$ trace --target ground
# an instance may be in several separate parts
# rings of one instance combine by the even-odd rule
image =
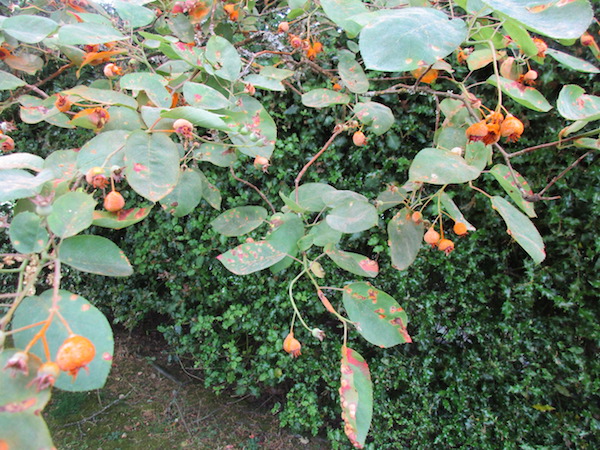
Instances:
[[[161,337],[117,332],[115,336],[115,354],[114,365],[105,388],[98,391],[75,393],[55,391],[51,401],[44,414],[58,449],[93,450],[158,449],[324,449],[329,447],[325,440],[299,436],[279,427],[276,417],[270,411],[269,398],[232,397],[225,394],[218,396],[203,387],[202,382],[194,377],[202,375],[177,362],[170,362],[164,343],[156,341]]]

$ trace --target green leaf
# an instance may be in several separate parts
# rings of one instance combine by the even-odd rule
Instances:
[[[75,95],[94,103],[100,103],[108,105],[118,105],[125,106],[136,109],[138,105],[136,100],[128,95],[118,92],[110,90],[94,88],[80,85],[65,91],[63,91],[63,95]]]
[[[106,25],[91,23],[78,23],[63,25],[60,29],[58,35],[59,40],[62,44],[69,45],[86,45],[103,44],[108,42],[126,39],[126,37],[112,27]]]
[[[502,91],[518,103],[526,107],[535,111],[546,112],[553,108],[552,107],[541,93],[533,87],[526,86],[516,81],[508,79],[503,77],[499,77],[500,81],[500,87]],[[492,85],[497,86],[497,79],[495,75],[491,75],[487,82]]]
[[[20,109],[20,117],[23,122],[30,124],[38,123],[47,119],[54,115],[59,114],[59,110],[54,107],[55,97],[50,97],[44,100],[28,95],[22,95],[18,100],[21,106]]]
[[[0,370],[0,417],[0,441],[6,449],[49,449],[54,447],[49,431],[40,413],[49,401],[52,389],[37,390],[31,386],[42,363],[39,357],[34,354],[29,354],[27,365],[27,375],[20,373],[16,377],[11,369]],[[0,353],[0,367],[5,368],[10,358],[19,350],[24,349],[24,345],[19,349],[6,349]]]
[[[1,23],[0,27],[5,33],[22,42],[29,44],[34,44],[40,42],[49,35],[55,32],[58,27],[57,23],[51,19],[35,15],[22,14],[6,18]]]
[[[23,80],[5,71],[0,70],[0,90],[13,90],[26,84]]]
[[[575,57],[566,53],[548,48],[546,54],[552,57],[562,65],[573,70],[581,72],[590,73],[600,73],[600,69],[585,60]]]
[[[339,250],[334,247],[333,244],[328,244],[324,250],[328,257],[340,267],[345,270],[356,275],[368,277],[375,277],[378,275],[379,271],[378,263],[363,255],[355,253]]]
[[[360,33],[359,45],[365,66],[369,69],[389,72],[406,71],[413,70],[423,65],[430,65],[452,53],[467,37],[467,28],[465,23],[459,19],[450,20],[445,13],[431,8],[403,8],[403,9],[388,11],[367,24]]]
[[[40,192],[42,185],[53,178],[52,170],[45,170],[35,176],[24,170],[16,169],[0,170],[0,203],[4,202],[32,196]]]
[[[425,148],[416,155],[409,169],[409,181],[418,181],[436,185],[455,184],[465,183],[475,179],[480,175],[480,170],[475,167],[468,165],[464,159],[460,156],[445,150],[430,148]]]
[[[600,139],[584,138],[579,138],[581,139],[577,139],[573,142],[576,147],[593,149],[596,150],[600,150]]]
[[[360,102],[355,105],[354,109],[354,113],[361,122],[369,126],[369,129],[376,135],[382,135],[391,128],[395,121],[394,116],[390,108],[382,104],[370,101],[365,103]]]
[[[291,213],[285,214],[277,214],[272,217],[270,223],[276,228],[267,236],[266,240],[272,244],[276,249],[289,255],[274,265],[270,267],[271,272],[276,273],[292,265],[294,261],[293,257],[295,257],[299,251],[298,242],[304,235],[304,224],[302,220],[298,215]]]
[[[93,218],[93,225],[112,229],[119,230],[139,222],[148,216],[153,206],[148,207],[124,209],[117,212],[112,212],[101,210],[94,211]]]
[[[399,270],[405,270],[414,262],[421,247],[424,231],[424,226],[422,222],[418,224],[413,221],[411,217],[412,211],[407,208],[403,208],[389,221],[387,229],[388,233],[391,258],[393,267]]]
[[[238,159],[236,150],[228,145],[216,143],[203,143],[198,149],[194,151],[194,158],[199,161],[207,161],[219,167],[229,167]]]
[[[342,418],[345,424],[344,429],[347,436],[355,448],[363,448],[371,424],[373,409],[373,388],[368,365],[360,354],[344,345],[342,349],[341,372],[340,402],[342,406]]]
[[[93,212],[97,203],[93,196],[82,192],[75,191],[66,193],[55,200],[52,206],[52,212],[47,218],[48,226],[53,233],[62,238],[66,238],[75,235],[89,227],[92,223],[93,219]]]
[[[174,189],[178,181],[180,172],[179,167],[179,151],[174,142],[167,136],[161,133],[149,134],[142,131],[132,132],[125,143],[125,153],[124,160],[126,167],[125,172],[129,184],[137,193],[153,202],[160,200]]]
[[[172,100],[171,95],[164,86],[168,84],[167,80],[163,77],[156,74],[144,72],[135,72],[124,75],[119,81],[119,84],[122,89],[126,89],[138,91],[141,90],[145,91],[148,97],[156,106],[168,108],[171,104]]]
[[[49,237],[48,233],[42,223],[42,218],[31,212],[26,211],[16,215],[10,224],[9,235],[13,247],[20,253],[27,254],[40,252],[46,247]]]
[[[219,190],[213,184],[212,185],[204,174],[204,173],[199,170],[197,172],[200,176],[204,187],[203,190],[203,195],[204,199],[208,202],[210,206],[217,210],[220,210],[220,207],[222,198]]]
[[[123,21],[127,22],[130,27],[134,28],[146,26],[154,21],[156,17],[155,13],[151,10],[140,5],[132,4],[128,2],[120,0],[113,0],[112,4]]]
[[[238,146],[239,151],[251,157],[262,156],[270,160],[277,138],[277,128],[275,122],[260,102],[249,96],[243,95],[236,98],[235,103],[236,106],[228,112],[228,116],[224,118],[231,130],[228,134],[232,142]],[[245,135],[240,132],[244,127],[252,132]]]
[[[229,129],[223,120],[220,115],[207,111],[203,109],[190,106],[182,106],[166,111],[166,110],[161,113],[161,117],[175,119],[183,118],[189,121],[195,125],[210,129],[213,128],[228,131]]]
[[[327,224],[332,228],[343,233],[354,233],[366,230],[378,224],[378,216],[376,208],[366,200],[348,197],[340,201],[336,202],[326,217]]]
[[[321,108],[337,104],[347,104],[351,101],[349,96],[329,89],[319,88],[320,89],[315,89],[303,94],[301,99],[303,104],[308,107]]]
[[[203,84],[188,82],[183,85],[183,94],[185,99],[191,106],[204,109],[211,110],[221,109],[230,107],[231,103],[225,96],[215,89]]]
[[[59,290],[55,299],[52,290],[47,290],[39,296],[26,298],[17,309],[13,324],[15,328],[46,320],[50,311],[55,303],[62,317],[69,325],[74,333],[88,338],[95,346],[95,357],[88,365],[89,370],[80,370],[75,380],[66,372],[61,372],[55,383],[55,387],[66,391],[79,392],[103,388],[111,368],[114,351],[114,342],[111,328],[105,316],[85,298],[64,290]],[[70,334],[58,317],[54,316],[45,334],[51,356],[56,355],[59,347]],[[24,347],[33,337],[40,328],[34,327],[15,334],[15,343],[20,347]],[[32,353],[45,359],[44,349],[40,339],[32,348]]]
[[[215,231],[225,236],[241,236],[248,233],[263,224],[268,214],[265,208],[258,206],[243,206],[230,209],[224,212],[211,222],[211,224]]]
[[[443,126],[437,130],[434,136],[434,143],[438,148],[446,150],[451,150],[456,147],[463,148],[467,145],[467,139],[464,127],[459,127]]]
[[[29,153],[13,153],[0,156],[0,170],[15,169],[29,169],[37,172],[41,171],[45,161],[39,156]]]
[[[77,158],[77,151],[70,149],[72,150],[59,150],[55,151],[48,156],[44,162],[44,168],[52,171],[56,181],[54,182],[63,181],[68,181],[74,179],[77,175],[77,168],[76,164]]]
[[[219,77],[229,81],[235,81],[239,77],[241,70],[241,59],[235,47],[226,39],[220,36],[214,35],[208,41],[206,45],[205,58],[211,64],[211,68],[204,66],[207,71]]]
[[[320,247],[324,247],[329,244],[335,245],[340,241],[342,237],[342,232],[335,230],[328,225],[326,221],[320,221],[319,223],[311,228],[310,232],[307,236],[311,238],[311,244],[313,244]]]
[[[379,194],[375,202],[378,212],[382,212],[401,204],[408,200],[408,193],[403,189],[393,185],[389,185],[387,189]]]
[[[502,217],[506,223],[507,227],[507,233],[512,236],[515,240],[530,256],[537,264],[541,263],[546,257],[545,248],[543,241],[538,231],[529,218],[518,210],[502,197],[494,196],[491,200],[492,206]]]
[[[483,0],[483,3],[521,23],[531,30],[544,35],[557,39],[579,38],[587,29],[593,20],[593,12],[588,0],[554,1],[548,0],[542,1],[520,0]]]
[[[525,54],[526,56],[533,57],[537,56],[539,51],[533,40],[527,31],[519,23],[512,19],[508,18],[503,22],[503,27],[506,32]]]
[[[474,71],[482,68],[494,61],[494,52],[488,48],[480,49],[474,51],[468,56],[467,61],[467,65],[470,71]]]
[[[120,277],[132,275],[133,270],[127,258],[119,247],[110,240],[101,236],[89,235],[81,235],[66,239],[60,244],[58,254],[60,261],[81,271],[107,276]]]
[[[22,52],[17,55],[10,55],[4,59],[4,63],[13,69],[24,72],[30,75],[33,75],[44,67],[44,60],[39,56],[35,54]]]
[[[250,74],[244,78],[243,82],[251,84],[256,88],[261,89],[272,91],[285,92],[285,86],[278,80],[271,78],[266,77],[258,74]]]
[[[560,114],[565,118],[569,120],[586,120],[590,121],[600,119],[600,97],[593,95],[586,95],[584,89],[577,85],[565,85],[560,91],[557,103],[557,107]]]
[[[138,112],[130,108],[118,106],[112,106],[107,109],[110,116],[109,120],[102,129],[103,133],[114,130],[125,130],[132,131],[146,128],[140,117]]]
[[[475,231],[476,229],[472,224],[467,221],[458,207],[452,199],[446,192],[442,192],[440,198],[441,204],[443,208],[446,212],[455,222],[459,222],[464,223],[469,231]]]
[[[182,217],[191,213],[197,206],[203,197],[204,188],[204,184],[200,175],[194,170],[187,168],[182,170],[177,184],[174,190],[161,199],[162,208],[176,217]]]
[[[361,0],[321,0],[321,5],[326,15],[335,23],[345,30],[350,38],[355,36],[361,31],[361,26],[350,19],[357,14],[367,13],[369,11]]]
[[[272,244],[267,241],[258,241],[256,242],[242,244],[218,256],[217,259],[229,270],[233,273],[239,275],[244,275],[256,272],[272,266],[279,262],[288,255],[276,249]]]
[[[342,50],[338,52],[338,71],[341,79],[344,84],[351,92],[360,94],[365,93],[369,90],[369,82],[365,73],[360,64],[356,61],[354,53],[347,50]]]
[[[324,183],[306,183],[298,187],[298,204],[304,211],[319,212],[323,210],[326,206],[323,200],[323,196],[328,193],[336,191],[336,189],[329,185]],[[290,198],[296,199],[295,191],[290,192]]]
[[[123,167],[125,163],[123,159],[125,143],[130,133],[128,130],[111,130],[99,134],[86,143],[77,154],[77,165],[81,173],[85,174],[91,169],[95,167],[105,167],[109,168],[113,166]]]
[[[471,142],[466,144],[465,155],[465,160],[468,165],[475,167],[482,172],[491,161],[492,157],[492,148],[490,145],[486,145],[482,142]],[[463,133],[464,135],[464,128]]]
[[[351,321],[355,323],[358,332],[370,343],[385,348],[391,347],[399,344],[413,342],[406,329],[408,322],[407,315],[393,297],[365,282],[358,282],[344,286],[343,301],[344,307]]]
[[[521,193],[515,184],[515,183],[508,167],[503,164],[496,164],[490,171],[490,172],[515,203],[530,217],[536,217],[533,203],[528,201],[524,200]],[[512,169],[519,183],[528,195],[533,195],[533,192],[525,179],[517,172]]]

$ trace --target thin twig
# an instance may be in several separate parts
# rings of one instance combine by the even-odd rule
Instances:
[[[126,395],[120,396],[116,399],[98,411],[91,415],[78,421],[65,424],[60,428],[64,428],[75,425],[80,425],[86,422],[90,421],[110,408],[121,401],[126,398],[132,393],[134,389],[131,389]]]
[[[302,169],[297,176],[294,182],[295,186],[295,194],[296,202],[298,202],[298,192],[299,184],[301,179],[308,169],[327,149],[333,142],[337,136],[343,132],[343,128],[340,124],[336,125],[332,134],[328,141],[325,144],[311,159]]]
[[[274,208],[272,204],[261,190],[257,187],[251,183],[247,181],[242,179],[236,175],[233,169],[233,166],[230,166],[230,171],[233,178],[238,181],[250,187],[256,191],[261,197],[269,206],[273,214],[277,213],[275,208]]]
[[[561,196],[547,197],[543,197],[544,193],[559,180],[563,177],[586,157],[594,152],[590,150],[578,158],[566,168],[558,175],[553,178],[539,193],[528,196],[524,196],[525,200],[531,201],[554,200],[559,199]]]
[[[508,154],[508,157],[511,158],[518,156],[541,149],[560,145],[563,143],[568,142],[589,136],[596,135],[600,130],[596,129],[588,132],[584,133],[574,136],[565,138],[555,141],[526,148],[519,151]]]

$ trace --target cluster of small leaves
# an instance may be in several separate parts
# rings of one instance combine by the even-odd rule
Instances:
[[[225,210],[210,225],[223,239],[261,232],[216,257],[233,274],[246,275],[269,268],[274,274],[297,265],[299,273],[288,282],[287,295],[292,311],[291,339],[296,318],[316,339],[324,340],[325,332],[306,323],[297,301],[307,295],[294,293],[295,284],[303,277],[310,279],[312,295],[343,325],[340,398],[346,434],[354,446],[363,448],[373,414],[373,384],[365,358],[347,346],[349,326],[370,343],[383,348],[411,342],[407,314],[392,296],[367,282],[349,282],[339,289],[317,281],[328,276],[319,260],[328,259],[352,276],[375,278],[379,273],[378,262],[343,247],[351,236],[378,227],[383,212],[392,211],[387,230],[392,267],[402,271],[414,264],[424,239],[448,255],[455,247],[443,230],[451,220],[458,236],[474,229],[447,191],[450,185],[467,184],[487,199],[488,208],[499,213],[509,234],[539,265],[546,257],[544,241],[531,220],[536,215],[533,205],[568,171],[598,148],[597,129],[582,131],[600,118],[600,99],[574,84],[563,86],[555,102],[560,117],[573,122],[558,133],[571,147],[589,150],[536,194],[510,161],[521,152],[508,153],[498,141],[517,142],[525,128],[510,112],[510,101],[537,112],[550,112],[554,106],[532,85],[538,76],[531,64],[543,65],[547,55],[575,72],[599,73],[599,69],[582,59],[550,47],[542,38],[573,45],[579,39],[598,58],[596,40],[586,32],[594,16],[588,0],[561,1],[532,6],[526,0],[459,2],[455,5],[386,1],[366,4],[359,0],[288,1],[286,11],[251,1],[114,2],[114,11],[87,0],[66,0],[12,5],[12,12],[0,22],[2,64],[0,90],[13,91],[1,105],[4,109],[18,104],[21,122],[69,129],[80,128],[95,133],[80,149],[58,150],[44,158],[28,151],[0,156],[0,201],[15,203],[7,233],[17,256],[6,255],[6,262],[22,262],[19,269],[5,269],[17,276],[14,298],[0,324],[0,331],[14,336],[15,346],[50,362],[60,344],[97,311],[86,302],[71,312],[80,297],[60,289],[63,264],[83,272],[119,277],[132,275],[133,268],[119,247],[106,237],[87,233],[91,226],[120,230],[144,220],[157,202],[175,218],[193,214],[202,200],[219,211],[224,197],[201,169],[211,164],[258,193],[270,209],[249,203]],[[300,183],[305,174],[341,135],[352,133],[356,147],[389,132],[396,120],[392,108],[372,98],[416,92],[435,97],[437,121],[433,142],[420,149],[410,163],[406,183],[386,187],[373,201],[355,190],[340,189],[321,181]],[[307,108],[335,108],[339,117],[327,142],[298,172],[291,187],[265,193],[235,173],[234,165],[249,158],[266,173],[278,138],[277,125],[256,91],[283,91],[288,87],[301,94],[299,102]],[[78,82],[57,92],[45,93],[43,84],[69,70],[79,77],[83,69],[102,65],[103,76],[89,85]],[[344,32],[346,48],[325,52],[318,35],[331,25]],[[112,359],[112,337],[109,326],[88,332],[106,362]],[[304,88],[296,75],[313,71],[328,78],[333,87]],[[489,172],[512,201],[485,191],[475,184]],[[3,152],[12,152],[18,144],[9,134],[15,125],[4,120],[0,137]],[[27,82],[44,67],[45,58],[65,63],[46,79]],[[53,269],[52,289],[36,296],[35,283],[45,269]],[[94,372],[87,390],[103,384],[109,371],[91,366]],[[130,207],[117,189],[133,192],[145,200]],[[494,73],[483,80],[493,94],[468,81],[491,69]],[[223,320],[224,327],[251,312],[247,309]],[[342,290],[342,304],[336,308],[327,296]],[[467,64],[468,74],[454,77],[455,65]],[[415,79],[414,84],[396,83],[397,79]],[[447,84],[445,91],[432,88],[438,82]],[[242,361],[232,346],[231,360]],[[314,61],[327,55],[331,58],[320,65]],[[17,432],[8,443],[13,446],[20,438]],[[299,341],[291,356],[300,356]],[[503,160],[487,170],[496,156]],[[17,366],[12,356],[5,367]],[[439,237],[428,238],[425,228]],[[393,74],[377,79],[376,73]]]

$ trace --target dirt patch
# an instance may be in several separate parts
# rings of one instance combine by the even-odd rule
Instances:
[[[219,396],[204,388],[195,375],[180,364],[172,361],[165,349],[166,345],[159,335],[143,336],[117,332],[115,336],[115,355],[113,368],[104,389],[79,394],[55,390],[51,402],[44,412],[57,449],[95,450],[140,449],[324,449],[330,447],[325,440],[300,436],[280,428],[276,418],[269,410],[272,399],[238,398],[223,394]]]

